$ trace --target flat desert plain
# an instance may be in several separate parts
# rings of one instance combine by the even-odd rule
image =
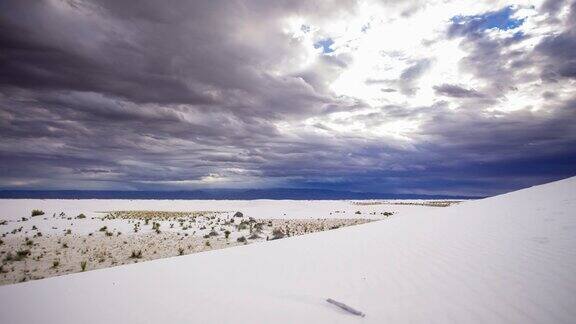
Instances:
[[[573,323],[576,316],[576,177],[484,199],[457,203],[414,201],[184,201],[2,200],[2,258],[11,252],[11,260],[3,260],[3,284],[0,288],[0,323],[411,323]],[[31,217],[33,209],[42,210],[45,214]]]
[[[0,217],[0,284],[7,284],[151,260],[262,242],[377,221],[430,208],[442,208],[459,202],[453,201],[401,200],[393,201],[287,201],[265,200],[245,201],[121,200],[22,200],[1,200],[3,213]]]

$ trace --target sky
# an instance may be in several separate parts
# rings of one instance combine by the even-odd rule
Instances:
[[[171,190],[234,188],[309,188],[369,192],[425,194],[491,195],[576,175],[576,2],[561,0],[530,1],[454,0],[299,1],[233,0],[156,1],[7,0],[0,3],[0,189]]]

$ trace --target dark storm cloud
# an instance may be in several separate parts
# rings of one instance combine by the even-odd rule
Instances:
[[[543,11],[553,15],[556,15],[560,10],[564,4],[566,0],[546,0],[542,5],[541,9]]]
[[[566,29],[564,32],[544,38],[537,46],[537,53],[545,56],[546,62],[546,69],[543,73],[543,78],[553,82],[560,78],[576,78],[576,46],[576,1],[570,5],[570,13],[566,22]]]
[[[560,93],[551,83],[573,78],[574,54],[573,16],[556,18],[560,32],[545,37],[533,51],[514,50],[514,45],[531,35],[515,35],[505,39],[488,38],[483,31],[492,26],[514,29],[508,8],[454,21],[443,36],[461,40],[460,47],[466,54],[459,64],[461,69],[488,84],[482,88],[438,82],[434,89],[439,97],[434,105],[413,107],[401,103],[372,107],[361,99],[334,95],[329,86],[354,63],[349,53],[325,52],[309,63],[303,56],[307,45],[283,31],[285,17],[298,16],[315,23],[355,13],[356,1],[175,1],[168,4],[155,1],[108,1],[5,1],[0,3],[0,120],[0,188],[167,189],[210,186],[221,177],[234,180],[221,186],[264,186],[319,187],[344,190],[433,193],[489,194],[571,174],[576,144],[574,94]],[[536,78],[546,80],[541,92],[547,106],[536,112],[521,111],[497,116],[484,111]],[[382,87],[381,92],[412,97],[419,93],[418,82],[434,66],[434,58],[411,59],[397,80],[367,79],[366,84]],[[341,131],[354,123],[369,131],[398,121],[419,121],[420,127],[406,143],[391,135],[374,136]],[[426,2],[383,1],[383,5],[401,9],[405,16],[425,8]],[[540,10],[551,13],[567,4],[548,0]],[[303,124],[310,118],[317,118],[310,127]],[[465,101],[467,105],[452,109],[454,104]],[[335,121],[330,125],[323,123],[329,117]]]
[[[449,97],[462,98],[468,98],[483,97],[483,95],[477,91],[473,89],[466,89],[460,86],[451,84],[444,84],[433,87],[436,93],[436,94],[445,96]]]
[[[421,59],[410,66],[403,71],[400,76],[399,83],[400,90],[402,94],[408,95],[412,95],[416,93],[418,89],[414,87],[414,82],[424,74],[430,67],[432,63],[430,59]]]

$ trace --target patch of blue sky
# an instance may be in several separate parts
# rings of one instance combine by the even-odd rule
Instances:
[[[325,54],[331,53],[335,50],[330,47],[334,44],[334,41],[330,38],[326,38],[314,43],[314,48],[319,49],[317,48],[322,48],[322,52]]]
[[[464,16],[459,15],[451,18],[452,23],[461,26],[465,26],[464,30],[460,32],[479,32],[495,28],[502,30],[509,30],[518,28],[524,23],[525,19],[523,18],[514,18],[513,16],[517,9],[512,6],[508,6],[498,11],[488,12],[480,15]]]

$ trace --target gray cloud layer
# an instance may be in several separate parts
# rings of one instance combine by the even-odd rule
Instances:
[[[176,189],[212,186],[233,187],[304,187],[391,192],[489,194],[570,175],[576,171],[576,92],[557,94],[555,83],[576,78],[575,4],[548,0],[541,10],[561,32],[543,38],[532,51],[514,51],[515,37],[496,40],[462,27],[458,35],[443,35],[461,39],[461,48],[468,54],[460,62],[462,70],[491,85],[480,90],[441,81],[433,88],[439,101],[428,107],[383,106],[369,115],[358,115],[342,121],[342,125],[357,122],[370,127],[397,120],[418,119],[422,124],[408,148],[391,138],[377,139],[346,135],[319,123],[320,133],[298,128],[304,120],[341,111],[353,111],[368,105],[361,100],[332,94],[328,86],[351,62],[347,55],[322,55],[304,70],[297,70],[304,59],[305,45],[282,31],[281,19],[294,14],[317,22],[355,14],[355,1],[175,1],[169,4],[146,0],[137,5],[123,1],[5,1],[0,4],[0,110],[0,186],[6,188],[51,188]],[[486,112],[500,99],[535,79],[541,79],[547,106],[537,111],[522,110],[500,115]],[[410,65],[394,83],[402,94],[410,96],[418,91],[413,82],[427,73],[434,62],[425,58]],[[563,20],[546,13],[571,5],[571,14]],[[454,100],[462,109],[449,109],[445,100]],[[282,125],[292,125],[298,132],[285,131]]]

